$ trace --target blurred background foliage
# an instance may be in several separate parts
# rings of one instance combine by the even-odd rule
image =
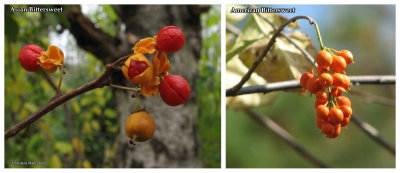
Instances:
[[[350,65],[345,71],[350,75],[395,75],[395,5],[262,5],[267,7],[284,8],[296,8],[296,14],[278,14],[284,17],[290,18],[299,15],[306,15],[311,17],[318,23],[325,46],[338,50],[347,49],[352,51],[355,57],[355,64]],[[356,168],[395,168],[395,156],[379,145],[351,121],[347,129],[343,128],[339,137],[334,139],[327,139],[315,125],[315,119],[314,98],[300,95],[299,93],[280,91],[266,94],[265,96],[273,94],[271,98],[275,100],[271,103],[256,106],[252,109],[261,115],[267,116],[279,124],[295,137],[297,141],[314,155],[331,167]],[[313,167],[313,165],[300,155],[270,130],[263,127],[246,115],[244,111],[236,110],[227,105],[226,118],[226,167],[241,168],[262,168],[271,167],[294,168]],[[352,101],[353,113],[363,120],[375,127],[379,132],[382,138],[388,142],[391,146],[395,147],[395,85],[362,85],[351,87],[352,91],[346,94]],[[250,15],[234,14],[229,13],[232,7],[227,6],[227,24],[231,24],[242,30]],[[291,31],[284,30],[288,33],[299,30],[310,36],[313,41],[315,47],[319,52],[319,45],[314,27],[305,20],[299,20],[300,28]],[[237,37],[227,29],[226,42],[228,51]],[[377,96],[389,102],[389,105],[374,101]],[[367,95],[362,97],[359,92]]]
[[[5,141],[5,167],[113,167],[113,159],[117,147],[116,136],[119,125],[111,88],[105,87],[78,96],[55,109],[22,131],[17,135]],[[66,56],[65,60],[66,72],[62,86],[62,91],[67,92],[84,84],[94,79],[106,68],[95,56],[79,48],[73,37],[68,31],[69,23],[61,13],[10,13],[10,6],[6,5],[5,10],[5,41],[4,45],[5,57],[5,130],[24,119],[44,105],[55,95],[55,89],[51,86],[58,83],[59,73],[47,74],[42,71],[33,73],[27,72],[21,67],[18,61],[19,49],[28,44],[36,44],[46,49],[48,45],[55,45],[61,48]],[[220,167],[220,94],[220,6],[212,6],[210,11],[202,15],[203,39],[203,49],[199,67],[199,75],[197,85],[199,113],[199,128],[201,147],[201,159],[206,167]],[[108,5],[87,5],[81,7],[86,16],[105,32],[111,35],[116,35],[118,31],[115,23],[118,19],[112,7]],[[10,165],[14,161],[20,161],[45,162],[45,165]],[[25,5],[13,5],[13,7],[27,8]]]

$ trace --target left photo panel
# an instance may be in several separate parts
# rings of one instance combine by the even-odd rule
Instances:
[[[221,168],[221,5],[11,5],[4,5],[4,68],[5,72],[4,133],[4,168]]]

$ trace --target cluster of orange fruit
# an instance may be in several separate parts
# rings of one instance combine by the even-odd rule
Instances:
[[[300,79],[300,85],[306,90],[315,95],[316,99],[314,106],[316,110],[316,126],[329,138],[335,138],[341,133],[341,127],[346,126],[349,122],[352,112],[350,99],[349,99],[341,94],[349,89],[351,83],[349,77],[346,75],[345,70],[348,64],[353,63],[353,54],[347,50],[338,51],[327,48],[317,53],[316,60],[317,65],[316,75],[314,72],[314,65],[309,72],[303,73]]]

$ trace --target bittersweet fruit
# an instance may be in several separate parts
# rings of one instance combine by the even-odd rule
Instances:
[[[122,67],[122,71],[126,79],[131,82],[142,86],[151,83],[153,80],[154,75],[153,74],[153,66],[143,54],[134,54],[127,59]]]
[[[182,48],[185,42],[185,37],[181,29],[178,28],[174,26],[166,26],[160,30],[157,36],[157,43],[156,47],[158,50],[170,53],[176,52]]]
[[[171,106],[176,106],[185,103],[188,99],[190,95],[190,89],[189,85],[186,80],[182,77],[178,75],[165,75],[161,81],[159,87],[160,96],[165,103]]]
[[[139,111],[134,113],[129,116],[127,121],[126,122],[126,133],[129,138],[134,142],[143,142],[149,140],[153,135],[155,131],[156,127],[155,121],[154,120],[147,112],[143,111]]]
[[[39,57],[43,51],[43,49],[37,45],[34,44],[30,44],[25,46],[20,50],[18,59],[22,67],[26,70],[30,72],[35,72],[41,69],[41,67],[38,63],[39,61]]]

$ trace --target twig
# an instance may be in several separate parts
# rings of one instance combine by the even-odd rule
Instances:
[[[268,43],[266,47],[260,54],[260,56],[258,56],[256,60],[246,74],[242,77],[241,81],[232,88],[229,92],[230,92],[229,95],[236,95],[238,92],[242,87],[246,81],[250,79],[251,74],[254,72],[257,67],[262,61],[262,59],[266,56],[268,52],[271,48],[280,32],[289,24],[299,19],[304,19],[309,20],[310,24],[315,24],[315,23],[312,18],[311,18],[307,16],[297,16],[288,20],[280,26],[272,36]]]
[[[112,84],[108,84],[108,86],[119,89],[120,89],[131,91],[136,92],[139,90],[137,88],[133,88],[121,86]]]
[[[383,105],[387,105],[390,106],[395,107],[395,100],[375,95],[369,93],[363,92],[359,90],[353,89],[351,89],[350,93],[354,95],[356,95],[360,96],[364,98],[363,100],[368,103],[378,103]]]
[[[287,40],[292,44],[306,57],[308,61],[313,64],[314,60],[314,59],[307,51],[302,48],[288,36],[285,33],[281,32],[280,31],[280,36],[284,37]],[[269,19],[259,13],[256,13],[256,14],[267,22],[273,29],[275,32],[277,29],[277,27],[270,21],[269,20]],[[256,6],[255,5],[251,5],[252,8],[256,8]],[[228,24],[227,25],[228,27]]]
[[[77,96],[84,93],[97,88],[101,88],[109,83],[109,78],[111,74],[116,70],[114,69],[113,69],[111,64],[107,64],[106,69],[101,76],[94,80],[70,92],[55,98],[49,102],[44,106],[34,113],[27,118],[15,125],[8,129],[5,133],[5,140],[16,135],[19,132],[43,116],[50,111],[56,108],[56,107]]]
[[[304,157],[313,164],[319,167],[323,168],[327,168],[328,166],[323,162],[313,155],[296,141],[296,140],[293,136],[271,119],[266,116],[262,116],[249,109],[245,109],[246,113],[257,122],[264,126],[268,128],[274,133],[297,151],[300,155]]]
[[[232,96],[248,94],[257,93],[266,93],[274,91],[284,90],[296,88],[300,88],[300,85],[299,80],[291,80],[287,81],[270,83],[265,85],[259,85],[246,87],[242,88],[235,94],[234,93],[230,91],[234,88],[228,89],[226,91],[226,95],[227,97]],[[353,85],[368,84],[395,84],[395,76],[393,75],[375,75],[371,76],[351,76],[349,77]]]
[[[390,152],[395,156],[396,152],[395,153],[395,148],[394,148],[391,146],[379,136],[379,132],[372,126],[366,122],[363,121],[358,118],[357,116],[353,115],[351,117],[352,122],[354,123],[359,127],[366,133],[375,141],[380,145],[382,146]]]
[[[239,29],[233,25],[229,23],[226,23],[226,29],[236,35],[239,35],[241,33],[240,29]]]

